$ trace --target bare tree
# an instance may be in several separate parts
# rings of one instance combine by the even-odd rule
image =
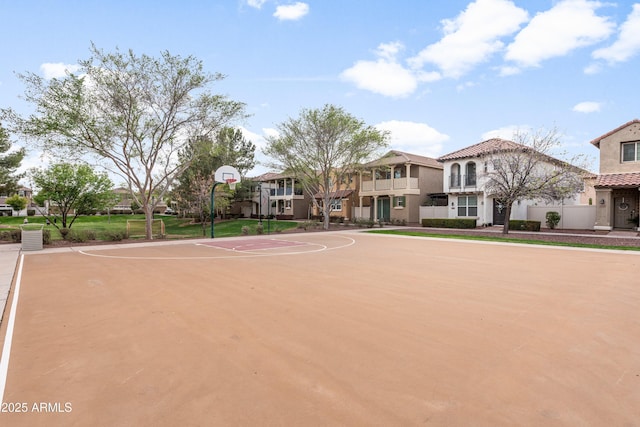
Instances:
[[[586,169],[587,159],[582,155],[576,155],[567,160],[561,160],[551,156],[552,153],[563,157],[567,155],[554,153],[561,145],[557,130],[554,128],[550,130],[540,130],[528,132],[516,132],[513,137],[514,141],[501,140],[494,150],[488,153],[486,159],[490,165],[489,178],[484,187],[485,192],[503,204],[505,211],[505,220],[503,228],[503,234],[507,234],[509,230],[509,220],[513,204],[519,200],[533,200],[540,199],[548,201],[557,201],[573,196],[584,187],[584,177],[589,173]]]
[[[279,136],[267,138],[267,146],[264,150],[265,154],[276,160],[275,166],[294,176],[314,202],[323,212],[323,227],[328,230],[331,205],[335,200],[340,184],[344,182],[345,188],[349,188],[348,175],[363,162],[376,154],[381,148],[385,147],[388,134],[365,124],[336,106],[328,105],[321,109],[303,109],[298,119],[291,118],[278,126]],[[315,197],[316,193],[322,195],[322,204],[320,207]]]
[[[78,74],[68,73],[64,78],[47,81],[34,73],[20,75],[27,87],[25,99],[35,106],[35,113],[24,118],[10,110],[3,110],[3,116],[13,124],[14,130],[38,142],[41,148],[56,156],[68,160],[92,156],[98,164],[124,179],[134,200],[144,211],[146,218],[146,237],[152,238],[153,211],[175,179],[189,165],[189,161],[178,162],[178,154],[190,138],[214,135],[216,131],[232,120],[243,116],[244,104],[209,93],[210,84],[225,78],[220,74],[204,73],[202,62],[191,56],[183,58],[164,51],[158,59],[146,55],[136,56],[132,51],[107,53],[92,45],[90,59],[79,61],[81,68]]]

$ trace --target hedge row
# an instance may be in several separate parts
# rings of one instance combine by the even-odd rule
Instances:
[[[457,218],[453,219],[449,218],[422,218],[422,226],[425,227],[448,228],[459,228],[461,229],[476,228],[476,219],[469,219]]]
[[[516,220],[509,220],[509,230],[528,231],[540,231],[541,223],[540,221]]]

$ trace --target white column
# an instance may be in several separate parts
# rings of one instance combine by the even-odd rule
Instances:
[[[378,221],[377,212],[378,196],[376,194],[374,197],[373,195],[374,201],[373,205],[374,213],[374,222],[376,222]]]

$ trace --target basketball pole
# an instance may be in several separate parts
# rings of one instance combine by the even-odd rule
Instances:
[[[211,207],[210,211],[211,227],[211,237],[213,240],[214,236],[214,227],[215,207],[215,199],[214,194],[216,186],[220,183],[216,182],[215,182],[211,190]]]

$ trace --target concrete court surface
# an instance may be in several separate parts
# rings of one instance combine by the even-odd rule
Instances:
[[[352,233],[316,233],[277,236],[278,245],[234,247],[192,243],[34,253],[25,255],[0,426],[398,426],[418,425],[485,426],[640,426],[640,254],[397,237]],[[15,413],[16,404],[26,404],[24,413]],[[3,322],[0,337],[5,337],[8,322]]]

